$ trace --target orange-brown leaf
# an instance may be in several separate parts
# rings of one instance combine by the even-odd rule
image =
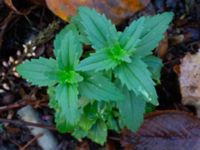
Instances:
[[[51,11],[61,18],[66,21],[69,21],[70,17],[75,15],[76,13],[77,8],[80,6],[86,6],[97,9],[100,12],[104,13],[115,23],[119,23],[124,19],[131,15],[137,11],[145,7],[150,1],[151,0],[46,0],[47,5]]]

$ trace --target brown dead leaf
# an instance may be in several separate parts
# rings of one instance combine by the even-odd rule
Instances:
[[[150,1],[151,0],[55,0],[46,0],[47,5],[51,11],[61,18],[66,21],[69,21],[70,17],[75,15],[76,13],[77,8],[80,6],[87,6],[93,8],[94,8],[100,12],[104,13],[115,23],[119,23],[124,19],[141,9],[145,7]]]
[[[130,133],[132,132],[126,130],[123,134],[122,144],[125,148],[125,150],[199,150],[200,148],[200,120],[189,113],[177,111],[172,111],[168,111],[154,112],[146,118],[142,126],[138,132],[136,133]]]
[[[200,118],[200,52],[198,52],[194,55],[188,53],[182,60],[180,67],[180,72],[179,77],[180,87],[182,98],[182,103],[188,105],[194,105],[197,109],[198,115]]]

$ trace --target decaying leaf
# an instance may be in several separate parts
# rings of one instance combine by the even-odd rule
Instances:
[[[46,0],[47,5],[51,11],[61,18],[66,21],[69,21],[70,17],[75,15],[78,6],[86,6],[97,9],[99,11],[106,14],[114,23],[119,23],[124,19],[141,9],[145,7],[150,1],[151,0]]]
[[[189,113],[177,111],[168,110],[170,111],[165,111],[155,112],[146,117],[146,118],[143,124],[140,129],[137,133],[130,133],[132,132],[126,130],[123,134],[122,144],[125,148],[125,150],[199,150],[200,148],[200,120]]]
[[[182,62],[180,66],[180,72],[179,77],[180,87],[182,98],[182,103],[188,105],[192,105],[196,107],[198,115],[199,118],[200,116],[200,52],[199,52],[194,55],[190,54],[186,54],[186,55],[182,60]]]

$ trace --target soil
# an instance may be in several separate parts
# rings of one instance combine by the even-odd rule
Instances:
[[[24,60],[40,56],[49,57],[53,56],[52,47],[52,40],[56,34],[66,23],[61,20],[49,11],[45,6],[33,4],[26,0],[27,1],[14,0],[14,6],[23,14],[18,14],[5,5],[3,0],[0,0],[0,83],[0,150],[13,150],[22,149],[30,141],[34,138],[25,124],[18,122],[21,120],[17,115],[17,110],[26,105],[31,105],[36,108],[45,125],[42,127],[49,126],[54,127],[53,122],[53,111],[47,106],[48,102],[48,98],[45,88],[39,88],[32,86],[18,76],[15,71],[15,66]],[[164,65],[161,75],[161,84],[156,87],[158,93],[160,105],[155,109],[160,110],[164,110],[175,109],[195,113],[195,109],[190,106],[185,106],[181,104],[181,97],[178,80],[177,71],[178,71],[177,67],[180,63],[181,58],[188,52],[193,53],[197,52],[200,47],[200,0],[152,0],[147,7],[130,17],[121,24],[117,26],[119,30],[123,30],[132,20],[143,15],[150,15],[166,11],[173,11],[175,14],[175,18],[166,35],[167,42],[161,42],[160,46],[153,52],[163,59]],[[86,139],[79,141],[76,140],[68,134],[61,134],[54,130],[52,130],[54,136],[58,139],[59,143],[58,150],[73,149],[79,150],[100,149],[123,149],[120,145],[120,135],[115,133],[109,133],[109,141],[106,145],[102,147]],[[28,147],[27,149],[34,150],[39,150],[41,149],[35,140]],[[12,119],[12,123],[8,121]]]

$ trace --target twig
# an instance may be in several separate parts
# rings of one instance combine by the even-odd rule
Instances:
[[[0,109],[0,113],[4,111],[12,110],[18,108],[20,108],[24,106],[29,105],[35,106],[36,105],[45,106],[49,105],[47,103],[47,101],[40,101],[42,102],[34,100],[28,101],[24,101],[26,100],[19,102],[5,106],[1,106]]]
[[[27,104],[25,103],[16,103],[9,105],[0,107],[0,112],[6,111],[17,108],[21,107]]]
[[[42,134],[39,134],[33,138],[26,144],[21,148],[19,149],[22,150],[26,150],[26,148],[36,141],[36,140],[42,136],[44,134],[40,133]]]
[[[14,112],[12,111],[8,111],[8,114],[6,119],[10,119],[11,120],[14,115]],[[10,123],[4,123],[4,127],[7,127],[9,124]]]
[[[8,27],[9,23],[17,16],[14,14],[13,14],[12,10],[0,25],[0,50],[2,45],[3,39],[3,37],[7,27]]]
[[[120,141],[120,138],[118,137],[109,137],[109,139],[116,141]]]
[[[41,128],[45,128],[51,130],[56,131],[56,128],[53,126],[44,125],[44,124],[34,123],[18,120],[14,120],[8,119],[0,118],[0,122],[5,123],[9,123],[17,125],[26,126],[32,126]]]
[[[21,145],[20,145],[16,142],[10,139],[9,140],[10,142],[15,145],[20,149],[21,147]]]

